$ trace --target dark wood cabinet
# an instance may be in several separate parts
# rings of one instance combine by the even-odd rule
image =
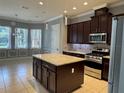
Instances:
[[[109,68],[109,59],[103,58],[103,64],[102,75],[102,79],[108,81]]]
[[[90,30],[90,26],[91,22],[90,21],[86,21],[85,23],[84,21],[84,35],[82,36],[84,36],[83,40],[84,38],[84,43],[87,44],[89,43],[89,38]]]
[[[86,22],[77,23],[69,25],[68,26],[67,38],[67,42],[69,43],[78,44],[89,43],[89,39],[90,29],[90,21],[86,21]]]
[[[77,43],[77,36],[78,38],[77,33],[78,35],[77,30],[77,24],[70,24],[72,25],[68,25],[67,40],[67,42],[70,43]]]
[[[33,60],[33,74],[37,81],[38,80],[42,78],[42,82],[40,82],[49,92],[50,93],[69,93],[81,86],[84,82],[84,62],[82,61],[74,63],[64,65],[56,66],[47,62],[41,60],[34,57]],[[73,68],[73,73],[72,71]]]
[[[67,43],[73,43],[73,31],[72,33],[73,29],[72,31],[72,25],[68,25],[67,30],[68,30],[67,33]]]
[[[42,66],[42,70],[43,68],[42,73],[42,82],[43,86],[47,89],[52,93],[55,93],[55,89],[56,85],[55,87],[56,83],[55,85],[56,81],[54,80],[56,80],[56,76],[55,72],[51,71],[48,67]]]
[[[110,14],[105,14],[107,15],[96,16],[92,17],[91,24],[91,33],[108,33],[108,29],[110,29],[109,33],[111,30],[112,24],[110,27],[110,23],[113,21],[109,19],[112,19],[112,15]],[[110,21],[110,22],[109,23],[109,21]]]
[[[77,26],[77,32],[78,30],[77,35],[77,43],[81,44],[84,43],[84,23],[82,22],[80,23],[78,23]]]
[[[37,61],[37,79],[41,84],[42,80],[42,66],[41,61]]]
[[[103,16],[99,16],[99,27],[98,32],[101,33],[107,33],[108,25],[108,15],[101,15]]]
[[[89,21],[82,22],[68,25],[68,30],[67,34],[68,32],[67,39],[68,43],[77,44],[85,44],[89,43],[89,34],[96,33],[107,33],[107,43],[110,44],[111,40],[112,23],[112,14],[108,12],[108,8],[104,7],[106,8],[99,9],[95,11],[95,16],[91,17],[91,20]]]
[[[55,93],[56,89],[55,91],[56,87],[56,76],[55,72],[54,72],[50,70],[48,72],[49,76],[48,77],[48,90],[52,92],[50,93]]]
[[[97,33],[98,31],[98,26],[99,22],[98,17],[94,17],[96,16],[92,17],[91,24],[91,28],[90,33]]]
[[[35,59],[33,59],[33,75],[36,79],[37,77],[37,60]]]
[[[77,24],[72,24],[72,33],[73,31],[72,35],[73,39],[72,37],[73,41],[72,39],[73,43],[77,43],[77,36],[78,38],[77,33]]]
[[[42,83],[45,88],[48,88],[48,83],[47,85],[48,81],[47,82],[48,79],[48,75],[47,68],[43,66],[42,67]]]

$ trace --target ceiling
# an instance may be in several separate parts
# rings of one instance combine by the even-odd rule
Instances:
[[[123,0],[0,0],[0,17],[15,19],[17,19],[29,22],[41,22],[57,16],[59,16],[65,13],[62,11],[66,10],[68,11],[67,15],[70,16],[72,16],[89,11],[90,10],[94,8],[92,7],[95,7],[105,3],[109,4],[113,4]],[[83,3],[86,1],[88,2],[88,5],[84,6]],[[44,5],[40,5],[39,2],[41,1],[45,4]],[[77,7],[77,10],[74,10],[72,9],[74,6]]]

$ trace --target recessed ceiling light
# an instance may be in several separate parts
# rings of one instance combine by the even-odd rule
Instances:
[[[43,2],[39,2],[40,5],[43,5]]]
[[[76,10],[78,8],[74,7],[73,6],[73,10]]]
[[[67,10],[64,10],[65,15],[67,12]]]
[[[88,5],[88,2],[84,2],[84,5]]]

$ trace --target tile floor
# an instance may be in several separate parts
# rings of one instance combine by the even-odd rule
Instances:
[[[33,78],[32,73],[32,58],[27,58],[28,57],[24,58],[13,59],[7,60],[9,59],[4,60],[0,60],[0,93],[47,93],[49,92],[45,89]],[[73,93],[107,93],[107,82],[90,77],[85,75],[85,82],[83,86],[82,84],[82,87],[74,91]]]

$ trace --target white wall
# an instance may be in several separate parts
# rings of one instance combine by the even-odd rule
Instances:
[[[44,25],[43,38],[43,50],[46,51],[51,51],[51,42],[50,44],[51,40],[51,28],[52,30],[51,26],[56,24],[60,24],[61,31],[60,32],[60,50],[62,53],[63,47],[65,47],[67,44],[67,33],[66,26],[64,24],[64,17],[58,19],[45,23]],[[46,29],[46,24],[48,24],[48,28],[46,31],[45,27]]]

